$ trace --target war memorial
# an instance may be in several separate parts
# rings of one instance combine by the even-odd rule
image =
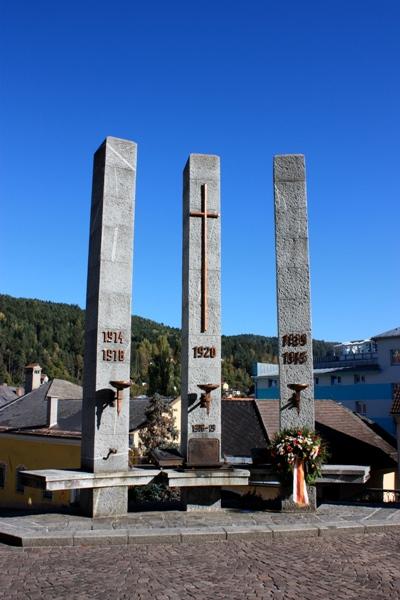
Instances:
[[[306,535],[325,535],[331,530],[366,532],[366,527],[356,519],[350,523],[341,517],[340,510],[314,521],[316,506],[315,486],[306,485],[303,461],[295,459],[291,484],[282,494],[281,513],[274,516],[266,514],[256,520],[247,515],[235,518],[221,510],[221,489],[248,486],[250,471],[225,462],[221,454],[221,237],[220,158],[214,155],[190,154],[183,173],[182,336],[182,401],[180,466],[153,465],[129,467],[128,455],[133,247],[137,145],[131,141],[108,137],[94,154],[88,264],[82,421],[81,470],[24,471],[23,484],[50,491],[76,489],[80,496],[80,516],[61,519],[52,538],[45,516],[34,521],[43,525],[40,535],[33,526],[24,537],[26,546],[40,539],[43,545],[90,543],[101,540],[96,522],[112,521],[115,531],[104,534],[109,543],[131,543],[143,541],[183,541],[199,534],[192,524],[211,525],[208,539],[222,539],[255,533],[269,538],[293,532],[293,524],[285,520],[288,512],[302,514],[308,518],[296,527]],[[274,157],[274,196],[280,388],[279,430],[313,431],[314,427],[314,403],[312,365],[312,337],[310,311],[310,285],[305,160],[303,155],[280,155]],[[128,487],[147,485],[160,475],[171,488],[181,488],[186,517],[128,515]],[[329,465],[332,477],[359,477],[365,475],[365,467]],[[15,529],[5,522],[0,533],[4,540],[16,538]],[[176,530],[183,518],[187,530]],[[189,520],[197,514],[201,520]]]

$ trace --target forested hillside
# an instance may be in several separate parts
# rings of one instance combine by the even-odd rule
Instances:
[[[83,370],[84,324],[84,311],[77,306],[36,300],[16,298],[0,294],[0,383],[18,384],[23,382],[25,365],[31,362],[39,362],[47,375],[81,383]],[[135,384],[133,393],[145,392],[150,394],[156,391],[167,394],[179,393],[180,383],[180,330],[137,316],[132,316],[132,327],[131,377]],[[223,378],[231,387],[246,392],[251,385],[251,367],[254,362],[277,362],[277,338],[248,334],[230,336],[222,336]],[[314,358],[322,357],[333,348],[331,343],[314,340]]]

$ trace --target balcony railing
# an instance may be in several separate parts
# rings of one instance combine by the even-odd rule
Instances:
[[[400,503],[400,489],[390,490],[378,488],[364,488],[363,490],[350,499],[354,502],[361,503],[366,503],[379,504],[383,503],[398,504]]]
[[[314,368],[330,368],[346,366],[359,365],[365,366],[369,365],[373,365],[377,364],[377,360],[378,356],[377,352],[366,352],[364,353],[350,354],[346,355],[336,356],[327,356],[320,360],[316,360],[314,364]]]

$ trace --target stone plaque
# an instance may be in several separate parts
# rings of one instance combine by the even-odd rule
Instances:
[[[188,466],[220,466],[220,441],[216,438],[211,439],[201,438],[190,438],[188,445]]]

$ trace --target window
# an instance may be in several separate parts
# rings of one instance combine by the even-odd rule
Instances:
[[[319,384],[319,377],[315,377],[314,381],[316,386],[317,385]]]
[[[24,486],[22,482],[20,472],[26,470],[26,467],[23,465],[21,465],[17,467],[16,472],[16,491],[20,493],[24,493]]]
[[[53,492],[48,490],[43,490],[43,499],[52,500],[53,498]]]
[[[400,365],[400,349],[393,349],[390,351],[391,355],[391,365]]]
[[[365,383],[365,376],[363,375],[355,374],[354,377],[354,384]]]
[[[355,411],[362,415],[366,415],[367,413],[367,407],[365,402],[360,401],[356,401],[355,404]]]
[[[276,387],[277,387],[277,379],[268,379],[268,386],[269,388]]]
[[[6,466],[4,463],[0,463],[0,488],[4,488],[5,487],[6,473]]]
[[[341,376],[331,376],[331,385],[341,384]]]

